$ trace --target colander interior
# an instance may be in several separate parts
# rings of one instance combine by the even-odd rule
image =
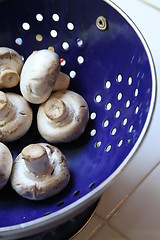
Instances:
[[[18,224],[23,223],[54,213],[79,200],[98,187],[102,183],[111,176],[133,150],[141,136],[149,115],[153,107],[153,97],[155,89],[151,69],[151,61],[146,50],[146,46],[133,27],[122,15],[109,4],[101,0],[83,0],[79,1],[71,0],[63,0],[59,1],[53,0],[14,0],[7,0],[0,3],[0,46],[10,47],[16,50],[22,57],[25,60],[33,51],[46,48],[53,50],[58,53],[61,59],[61,71],[70,75],[71,79],[70,89],[82,95],[86,100],[89,106],[90,114],[89,122],[83,135],[78,139],[72,143],[56,145],[66,156],[71,174],[71,180],[68,186],[61,194],[42,201],[36,202],[24,199],[12,190],[10,183],[0,192],[0,227],[12,226]],[[25,145],[30,143],[45,142],[40,136],[37,130],[36,123],[36,117],[37,107],[33,106],[34,110],[34,121],[30,130],[23,138],[14,142],[7,144],[15,158]],[[96,21],[99,16],[105,16],[108,26],[106,30],[100,30],[96,25]],[[16,88],[10,91],[20,91]]]

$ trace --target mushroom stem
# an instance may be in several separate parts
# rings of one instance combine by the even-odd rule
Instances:
[[[59,72],[59,74],[57,78],[54,86],[53,91],[64,90],[68,89],[70,82],[70,77],[66,74],[62,72]]]
[[[22,150],[22,156],[29,171],[36,175],[44,175],[48,174],[48,173],[53,171],[53,167],[51,165],[45,148],[42,146],[38,144],[30,144]]]
[[[64,120],[68,115],[69,113],[68,109],[63,101],[57,98],[53,98],[55,97],[51,98],[45,103],[45,107],[44,108],[45,114],[48,118],[49,119],[53,122],[60,122]]]
[[[17,85],[19,81],[19,79],[20,79],[18,74],[17,72],[10,69],[4,69],[2,70],[1,68],[0,75],[0,84],[1,88],[3,87],[10,88]]]
[[[3,122],[5,125],[5,123],[10,121],[13,117],[15,113],[15,109],[13,105],[10,100],[9,100],[7,96],[4,92],[0,91],[0,125],[3,125]]]

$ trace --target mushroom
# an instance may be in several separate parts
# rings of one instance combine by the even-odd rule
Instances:
[[[14,50],[10,48],[4,47],[0,47],[0,89],[5,88],[10,88],[14,87],[19,83],[20,79],[20,74],[23,64],[23,62],[20,55]]]
[[[68,89],[70,82],[70,77],[66,74],[60,71],[55,83],[53,87],[53,91],[64,90]]]
[[[63,190],[67,185],[70,179],[70,175],[66,159],[60,150],[54,146],[46,143],[38,143],[34,144],[31,144],[25,147],[22,151],[17,157],[14,162],[11,177],[11,183],[14,190],[20,195],[25,198],[32,200],[41,200],[57,194]]]
[[[54,89],[54,85],[56,90],[60,88],[65,89],[63,88],[68,88],[70,79],[66,74],[61,73],[59,77],[58,77],[60,69],[60,60],[58,55],[54,52],[50,50],[46,49],[41,49],[43,50],[36,51],[34,52],[28,57],[23,66],[20,78],[20,89],[22,94],[27,101],[32,102],[30,103],[38,104],[42,103],[47,100],[51,93]],[[55,85],[56,82],[56,87]]]
[[[6,145],[1,142],[0,143],[0,189],[2,189],[7,183],[9,179],[11,172],[12,168],[13,160],[11,153],[9,149]]]
[[[69,142],[74,140],[78,138],[84,131],[86,127],[89,117],[89,111],[87,103],[82,96],[75,92],[68,90],[63,91],[59,91],[52,93],[48,100],[44,103],[40,105],[38,110],[37,117],[37,124],[39,132],[44,139],[51,143],[56,143]]]
[[[1,91],[0,92],[0,141],[3,141],[8,142],[13,141],[19,138],[25,134],[27,132],[31,125],[32,121],[32,110],[29,105],[28,103],[22,96],[15,93],[10,93],[12,92],[5,93]]]

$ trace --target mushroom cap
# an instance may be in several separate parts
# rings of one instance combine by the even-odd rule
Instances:
[[[78,138],[84,131],[86,127],[89,117],[89,111],[87,103],[83,97],[77,93],[69,90],[59,91],[52,93],[48,100],[44,103],[40,105],[37,115],[37,124],[39,132],[44,139],[51,143],[56,143],[69,142],[74,140]],[[63,114],[63,117],[60,117],[62,109],[64,105],[68,112],[68,115]],[[56,107],[55,100],[57,98],[57,105]],[[64,104],[58,103],[60,101]],[[53,121],[53,117],[55,120],[57,121]]]
[[[11,153],[7,146],[2,143],[1,141],[0,143],[0,189],[2,189],[7,183],[9,179],[11,172],[12,168],[13,160]]]
[[[0,88],[6,87],[4,88],[10,88],[15,86],[19,83],[20,79],[20,75],[19,77],[23,64],[23,62],[21,56],[14,50],[10,48],[6,47],[0,47]]]
[[[32,110],[29,105],[27,101],[20,95],[15,93],[8,92],[6,94],[8,98],[15,108],[16,112],[11,120],[7,122],[3,121],[4,120],[0,121],[0,141],[8,142],[16,140],[24,135],[29,129],[31,125],[33,116]]]
[[[56,80],[60,70],[60,60],[58,55],[54,52],[50,50],[46,49],[41,49],[43,50],[36,51],[31,54],[24,63],[20,77],[20,89],[22,94],[27,101],[35,104],[39,104],[47,100],[51,93]]]
[[[14,190],[20,195],[25,198],[32,200],[41,200],[52,196],[59,193],[60,192],[66,187],[70,179],[70,174],[68,168],[67,162],[65,157],[59,149],[54,146],[51,145],[46,143],[40,143],[36,144],[33,144],[33,148],[34,150],[34,145],[39,145],[43,147],[46,151],[48,155],[50,163],[53,169],[53,171],[48,174],[41,175],[37,175],[29,171],[22,156],[22,152],[18,155],[14,162],[11,177],[11,183]]]

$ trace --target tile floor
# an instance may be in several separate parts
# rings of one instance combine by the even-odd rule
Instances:
[[[160,240],[160,186],[159,182],[160,176],[160,144],[157,137],[160,132],[160,109],[160,97],[157,100],[156,107],[151,126],[141,147],[131,161],[124,170],[117,178],[115,182],[108,188],[101,198],[95,214],[89,222],[72,240],[107,240],[105,239],[114,240]],[[126,12],[135,23],[142,33],[146,40],[152,53],[154,60],[157,73],[157,83],[160,78],[160,30],[159,26],[160,18],[160,1],[144,0],[114,0],[114,2]],[[157,85],[157,93],[159,97],[159,82]]]

